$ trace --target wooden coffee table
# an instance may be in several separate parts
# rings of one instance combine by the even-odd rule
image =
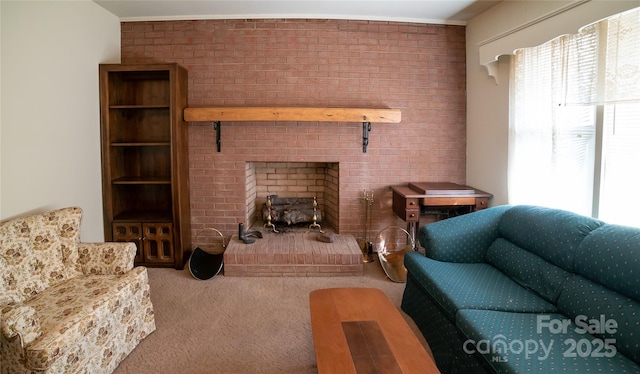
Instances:
[[[381,290],[372,288],[332,288],[312,291],[310,295],[310,309],[313,337],[318,370],[318,374],[334,373],[338,374],[387,373],[439,373],[434,361],[424,348],[395,306]]]

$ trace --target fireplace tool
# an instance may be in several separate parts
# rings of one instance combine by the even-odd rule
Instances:
[[[317,197],[314,196],[313,205],[313,222],[309,227],[310,230],[314,228],[316,228],[318,229],[320,233],[324,233],[324,232],[321,227],[322,226],[317,223],[317,209],[318,205],[317,201]]]
[[[267,216],[267,218],[266,216],[267,221],[264,225],[265,228],[269,227],[272,228],[273,232],[277,233],[279,232],[276,228],[276,227],[272,222],[271,209],[272,205],[271,196],[267,196],[266,204]]]
[[[200,246],[196,247],[189,258],[187,266],[192,276],[197,279],[202,280],[206,280],[211,278],[218,274],[222,270],[223,264],[223,254],[226,246],[223,234],[215,228],[206,228],[197,232],[193,240],[197,243],[200,235],[211,230],[222,238],[221,249],[213,250],[209,249],[206,251],[200,248]]]
[[[244,229],[244,225],[243,223],[239,223],[238,234],[239,239],[243,241],[246,244],[250,244],[255,242],[255,238],[261,238],[263,237],[261,232],[259,231],[251,231],[245,232]]]
[[[364,242],[361,242],[360,248],[363,254],[363,263],[369,263],[374,261],[373,254],[373,246],[369,238],[369,233],[371,229],[371,220],[372,216],[371,211],[374,200],[373,191],[363,190],[363,195],[360,200],[363,200],[365,207],[364,230]]]
[[[375,246],[382,268],[389,279],[395,282],[405,283],[407,278],[407,270],[404,266],[404,256],[407,251],[413,250],[415,243],[413,238],[408,231],[396,226],[389,226],[380,231],[376,238]]]

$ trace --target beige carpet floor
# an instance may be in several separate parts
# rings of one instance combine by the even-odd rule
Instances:
[[[205,281],[194,279],[187,270],[148,268],[156,320],[157,330],[145,339],[116,369],[115,374],[166,373],[193,373],[256,374],[260,373],[295,374],[317,373],[310,322],[308,294],[314,289],[337,287],[370,287],[382,289],[399,309],[404,285],[387,279],[378,262],[365,264],[365,275],[352,277],[308,278],[227,277],[220,275]],[[425,346],[424,339],[408,316],[401,312]]]

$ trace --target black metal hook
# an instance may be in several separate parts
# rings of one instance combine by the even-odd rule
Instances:
[[[363,153],[367,153],[367,147],[369,143],[369,133],[371,130],[371,123],[369,122],[363,122]]]
[[[216,138],[217,152],[221,152],[221,121],[214,121],[214,128],[216,132]]]

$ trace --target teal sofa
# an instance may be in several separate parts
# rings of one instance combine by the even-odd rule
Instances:
[[[414,320],[432,349],[438,368],[444,373],[496,372],[501,373],[640,373],[640,229],[609,224],[598,220],[561,210],[532,206],[499,206],[422,226],[419,231],[419,241],[425,252],[412,251],[405,254],[405,266],[408,272],[401,308]]]

